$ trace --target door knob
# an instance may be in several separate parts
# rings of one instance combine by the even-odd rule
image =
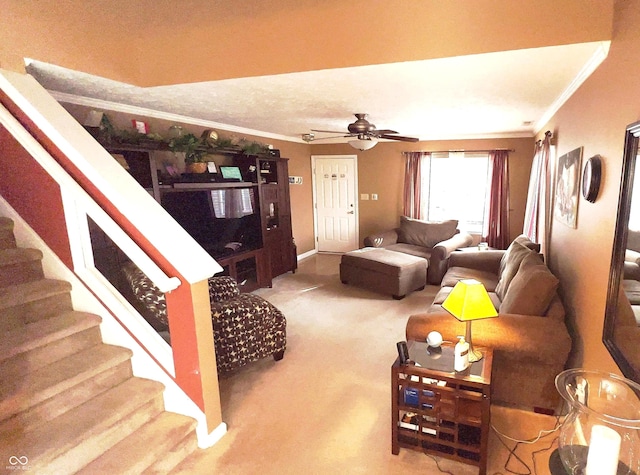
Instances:
[[[348,211],[347,214],[354,214],[354,213],[353,209],[352,211]]]

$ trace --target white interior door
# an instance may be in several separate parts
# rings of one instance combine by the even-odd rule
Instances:
[[[352,154],[347,156],[312,156],[313,171],[316,232],[317,243],[319,252],[346,252],[358,248],[359,238],[358,234],[357,187],[357,156]]]

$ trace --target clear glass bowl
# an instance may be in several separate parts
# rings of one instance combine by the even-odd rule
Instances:
[[[555,383],[560,394],[569,405],[569,412],[559,430],[559,456],[569,474],[601,475],[620,474],[640,474],[640,385],[630,380],[608,373],[578,369],[572,369],[561,372],[556,378]]]

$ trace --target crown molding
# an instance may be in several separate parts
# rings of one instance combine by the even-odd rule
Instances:
[[[590,58],[566,89],[561,93],[537,122],[534,129],[537,136],[542,130],[564,104],[599,66],[605,60],[608,55],[611,41],[601,41],[598,47]]]
[[[224,130],[224,131],[250,135],[284,141],[299,143],[306,143],[300,138],[294,138],[282,135],[219,123],[213,121],[176,114],[135,106],[83,96],[48,90],[49,93],[59,102],[130,114],[170,121]]]

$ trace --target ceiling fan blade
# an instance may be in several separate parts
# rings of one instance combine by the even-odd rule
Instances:
[[[407,142],[418,142],[419,140],[418,138],[410,137],[399,136],[395,135],[390,135],[384,134],[380,136],[380,138]]]
[[[348,132],[342,131],[337,131],[323,130],[311,129],[312,132],[330,133],[339,134],[345,134]]]
[[[387,129],[379,129],[374,131],[373,132],[377,135],[396,134],[399,132]]]

